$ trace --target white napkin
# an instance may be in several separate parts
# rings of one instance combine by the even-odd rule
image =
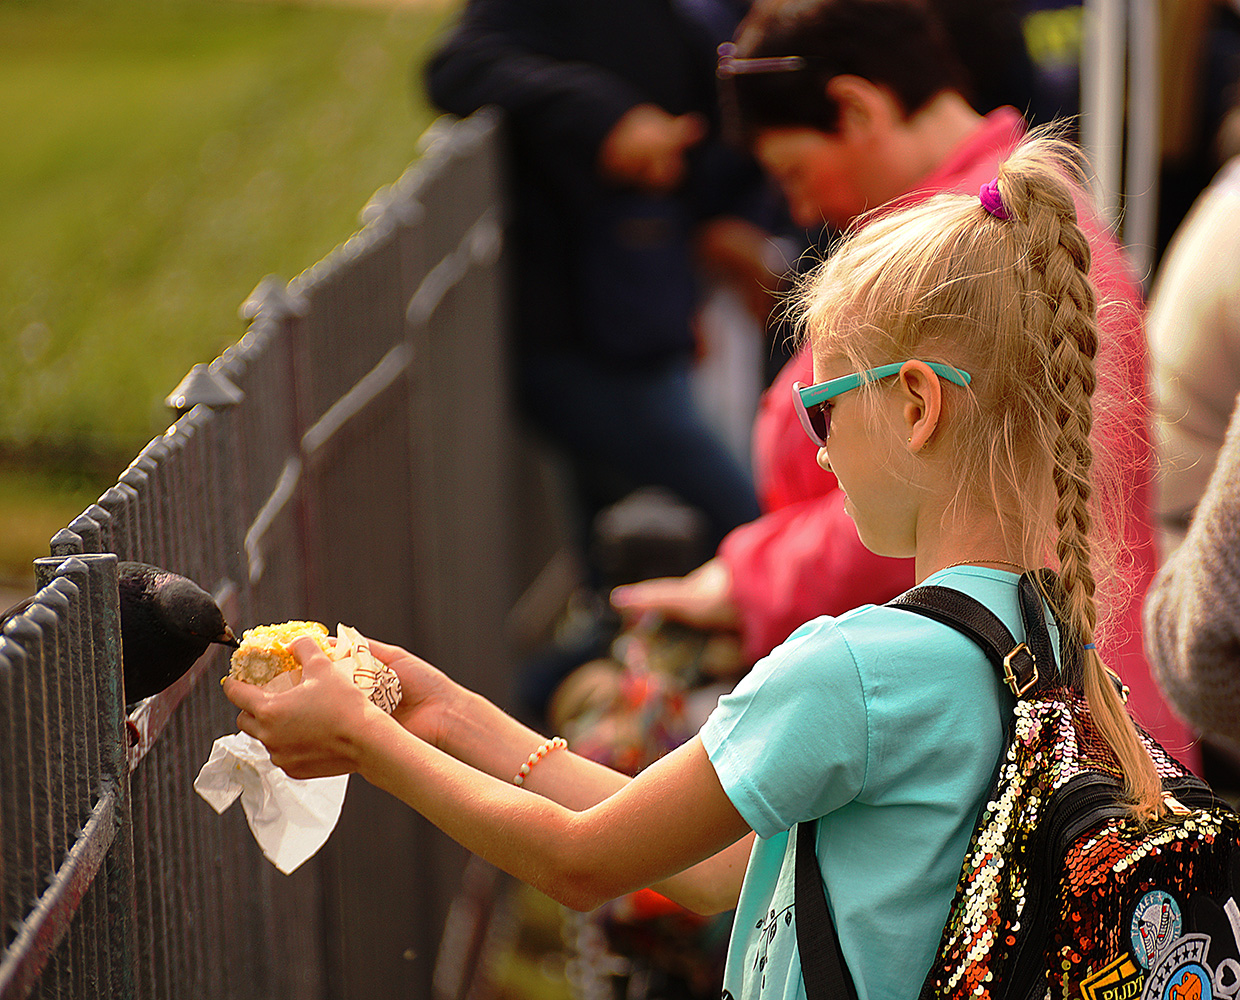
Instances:
[[[348,775],[309,779],[293,779],[272,763],[268,752],[262,743],[244,733],[218,738],[193,785],[196,791],[220,814],[240,796],[247,821],[264,855],[285,875],[292,872],[321,848],[339,820],[347,787]],[[372,656],[367,641],[357,630],[339,623],[337,642],[328,655],[335,661],[351,661],[354,683],[366,692],[371,701],[390,714],[401,700],[401,686],[393,670]],[[299,668],[279,674],[263,688],[274,693],[290,689],[302,681]]]
[[[194,789],[221,815],[239,796],[250,828],[265,856],[283,873],[289,874],[317,852],[330,835],[338,820],[344,801],[349,775],[307,779],[292,779],[271,762],[268,752],[260,742],[242,732],[216,739],[211,754],[194,782]]]

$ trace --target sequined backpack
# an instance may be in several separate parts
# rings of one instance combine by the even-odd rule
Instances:
[[[996,776],[972,836],[942,938],[919,999],[1212,1000],[1240,997],[1240,817],[1148,734],[1140,733],[1162,779],[1168,815],[1146,826],[1129,819],[1122,800],[1122,774],[1112,752],[1095,727],[1082,691],[1080,656],[1064,641],[1056,670],[1040,592],[1054,596],[1059,581],[1050,570],[1022,575],[1019,591],[1025,639],[1019,643],[1000,619],[973,598],[949,587],[918,587],[889,603],[957,628],[979,644],[1016,698]],[[814,850],[814,824],[800,824],[797,831],[796,894],[798,946],[809,1000],[856,998],[830,919]]]

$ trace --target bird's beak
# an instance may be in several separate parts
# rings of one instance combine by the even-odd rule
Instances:
[[[238,648],[240,644],[230,626],[225,625],[223,633],[213,641],[234,648]]]

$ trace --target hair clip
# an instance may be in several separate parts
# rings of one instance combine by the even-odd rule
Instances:
[[[998,186],[997,178],[983,184],[979,190],[979,200],[988,213],[1001,220],[1010,220],[1011,216],[1004,205]]]

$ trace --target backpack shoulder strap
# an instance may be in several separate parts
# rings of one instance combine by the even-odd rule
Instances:
[[[836,931],[829,911],[815,852],[817,824],[817,820],[799,823],[796,828],[794,896],[797,946],[808,1000],[857,1000],[855,985],[846,970]]]
[[[961,631],[980,647],[1015,697],[1021,697],[1033,688],[1039,680],[1038,663],[1053,674],[1055,661],[1038,590],[1026,573],[1018,589],[1021,614],[1026,633],[1025,641],[1017,641],[1002,620],[978,600],[956,589],[934,585],[917,587],[890,601],[887,606],[920,614]]]

